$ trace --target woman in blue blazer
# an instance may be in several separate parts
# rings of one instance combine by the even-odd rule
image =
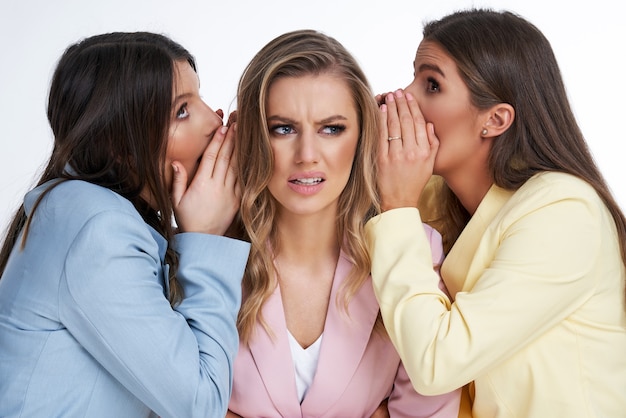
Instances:
[[[233,130],[223,126],[221,111],[214,112],[200,99],[194,59],[185,49],[164,36],[148,33],[112,33],[90,37],[67,48],[55,70],[49,95],[48,116],[55,140],[52,156],[36,188],[29,192],[10,226],[0,256],[0,417],[80,416],[85,417],[193,417],[224,416],[230,395],[233,357],[239,344],[235,323],[241,297],[241,280],[250,245],[223,236],[237,210],[239,198],[233,167]]]

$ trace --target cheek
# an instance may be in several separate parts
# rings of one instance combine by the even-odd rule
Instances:
[[[171,131],[168,140],[168,146],[167,157],[172,161],[177,160],[183,163],[196,160],[200,157],[205,148],[208,144],[208,140],[200,135],[196,134],[189,126],[178,126],[177,128]]]
[[[344,144],[337,150],[336,155],[337,166],[343,171],[347,181],[347,179],[351,172],[357,148],[357,144],[358,138],[354,138],[353,141],[347,142]]]
[[[357,146],[357,144],[356,139],[353,144],[350,144],[340,151],[340,155],[342,159],[342,165],[351,169],[355,157]]]
[[[467,110],[460,108],[449,103],[433,103],[422,106],[422,110],[425,120],[434,124],[436,132],[440,139],[455,132],[464,131],[470,121]]]
[[[168,148],[166,154],[166,168],[171,171],[171,163],[175,161],[182,165],[187,173],[189,183],[193,179],[197,170],[199,164],[199,160],[208,142],[206,139],[202,140],[196,136],[189,135],[189,133],[179,127],[168,139]],[[166,178],[171,178],[171,174]]]
[[[272,146],[273,162],[273,169],[268,186],[271,192],[274,184],[275,184],[284,176],[287,169],[286,154],[286,150]]]

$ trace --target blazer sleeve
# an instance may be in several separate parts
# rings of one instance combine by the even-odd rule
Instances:
[[[439,395],[427,396],[417,393],[413,387],[404,367],[401,362],[388,401],[388,409],[390,418],[458,418],[461,395],[461,389],[457,389],[450,392]]]
[[[447,296],[451,299],[450,294],[440,275],[440,269],[445,257],[443,247],[442,236],[437,230],[425,223],[423,225],[430,248],[432,257],[433,268],[439,277],[438,288]]]
[[[594,263],[598,262],[602,228],[599,223],[602,216],[588,200],[566,197],[556,200],[546,197],[545,201],[520,204],[508,220],[501,223],[491,240],[495,248],[493,254],[484,254],[486,264],[476,284],[469,292],[458,292],[453,305],[438,287],[439,279],[431,267],[431,257],[428,239],[418,226],[421,222],[417,209],[406,208],[391,210],[369,221],[366,230],[372,258],[372,279],[385,325],[415,387],[421,393],[431,395],[444,393],[459,388],[502,362],[571,314],[592,294],[596,278],[593,273]]]
[[[241,280],[249,249],[248,243],[222,237],[192,233],[178,234],[175,244],[181,258],[177,275],[184,291],[184,300],[173,310],[165,296],[160,279],[160,259],[157,245],[145,224],[133,216],[112,211],[103,211],[89,220],[76,237],[68,253],[59,291],[61,320],[76,340],[110,373],[124,386],[161,417],[201,417],[225,415],[231,390],[233,358],[238,346],[238,337],[235,322],[241,299]]]
[[[391,393],[388,400],[388,409],[390,418],[426,418],[430,417],[437,418],[457,418],[460,404],[461,389],[454,390],[440,395],[428,396],[422,395],[416,392],[402,363],[400,363]],[[442,242],[442,238],[438,231],[425,224],[423,226],[431,252],[433,270],[438,273],[444,257]],[[444,293],[448,294],[443,281],[439,279],[439,287]]]

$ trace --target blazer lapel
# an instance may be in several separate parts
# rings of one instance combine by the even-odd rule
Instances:
[[[256,327],[256,331],[249,344],[251,354],[273,404],[282,417],[302,417],[295,384],[295,374],[292,362],[292,358],[288,339],[286,323],[279,286],[277,285],[273,293],[265,303],[262,309],[263,317],[274,335],[269,335],[260,324]]]
[[[513,193],[493,185],[485,196],[469,222],[444,260],[440,270],[443,280],[451,295],[455,297],[456,293],[460,291],[468,291],[472,289],[478,277],[470,277],[468,273],[475,259],[477,249],[486,231],[498,212],[509,199]]]
[[[320,416],[337,402],[357,369],[370,338],[379,310],[371,282],[371,277],[367,279],[351,300],[348,309],[348,313],[343,309],[341,287],[353,266],[342,251],[337,265],[327,314],[317,370],[312,383],[303,401],[302,406],[303,415]],[[339,294],[339,304],[337,299]]]

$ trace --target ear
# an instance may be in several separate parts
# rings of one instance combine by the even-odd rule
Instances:
[[[515,116],[515,110],[509,103],[500,103],[485,112],[486,119],[483,125],[481,136],[485,138],[491,138],[499,136],[507,130],[513,123]]]

